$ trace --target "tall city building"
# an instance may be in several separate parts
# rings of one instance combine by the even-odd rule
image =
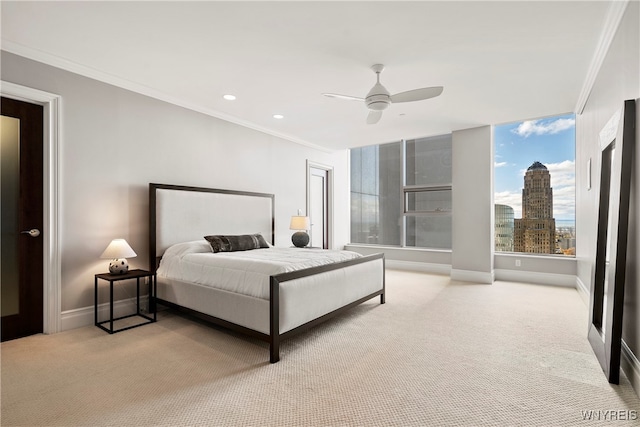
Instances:
[[[550,174],[547,168],[541,163],[536,161],[528,168],[524,178],[524,187],[522,191],[522,219],[514,219],[514,251],[518,252],[555,254],[555,220],[553,216],[553,193],[550,184]]]
[[[495,250],[505,252],[514,252],[514,212],[513,208],[507,205],[499,204],[494,204],[495,218]]]

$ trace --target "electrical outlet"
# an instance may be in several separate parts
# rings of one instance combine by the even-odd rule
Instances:
[[[521,267],[521,261],[520,259],[516,259],[515,262],[515,266],[517,267]]]

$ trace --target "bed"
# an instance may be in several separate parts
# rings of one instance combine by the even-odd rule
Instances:
[[[275,198],[273,194],[150,183],[149,188],[149,260],[151,271],[157,275],[156,302],[188,312],[213,323],[267,342],[270,350],[270,363],[280,361],[280,342],[366,301],[379,296],[381,305],[385,303],[384,253],[364,256],[347,251],[332,251],[319,249],[275,247]],[[231,250],[219,242],[241,238],[250,247],[249,236],[256,245],[255,250]]]

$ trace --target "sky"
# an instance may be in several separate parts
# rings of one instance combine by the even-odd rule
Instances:
[[[553,206],[555,220],[575,221],[575,115],[569,114],[544,119],[519,122],[495,126],[494,131],[495,153],[495,165],[494,202],[511,206],[514,210],[514,218],[522,218],[522,190],[524,186],[524,176],[528,167],[537,161],[545,165],[550,173],[553,192]]]

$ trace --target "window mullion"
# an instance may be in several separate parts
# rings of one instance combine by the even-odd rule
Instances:
[[[406,232],[407,228],[406,221],[406,217],[404,214],[406,202],[406,196],[404,192],[404,188],[406,187],[406,172],[407,168],[406,157],[406,140],[402,138],[401,143],[401,185],[403,189],[401,201],[402,205],[400,208],[401,215],[400,216],[400,228],[401,226],[400,235],[400,246],[404,248],[406,245]]]

